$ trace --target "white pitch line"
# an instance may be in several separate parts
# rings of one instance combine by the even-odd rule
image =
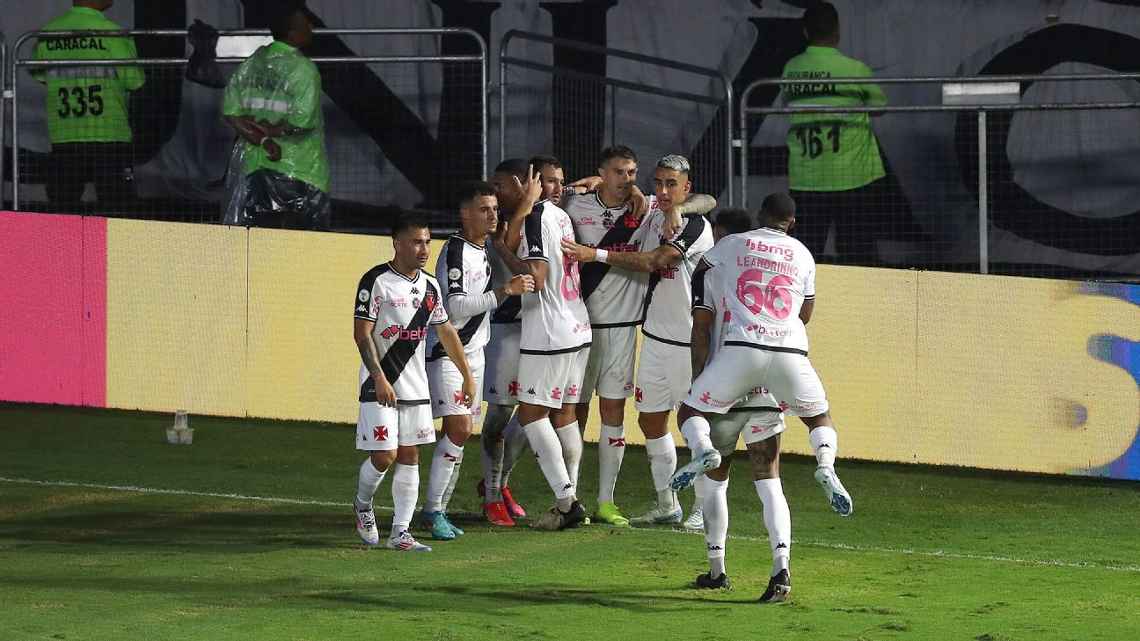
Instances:
[[[900,548],[855,545],[820,541],[793,540],[792,544],[833,550],[946,559],[954,559],[1006,563],[1044,567],[1053,567],[1073,569],[1089,569],[1140,573],[1140,566],[1130,565],[1106,565],[1090,562],[1076,562],[1052,560],[1025,559],[995,555],[946,551],[942,550],[928,551]],[[143,487],[126,485],[111,485],[64,481],[49,481],[20,478],[0,477],[0,482],[51,487],[63,487],[106,490],[149,494],[191,496],[297,505],[308,505],[343,508],[347,506],[345,502],[213,492]],[[636,530],[696,536],[701,533],[676,529],[632,528]],[[731,534],[727,537],[734,540],[768,543],[767,537]],[[376,506],[376,511],[389,512],[393,509],[388,506]]]

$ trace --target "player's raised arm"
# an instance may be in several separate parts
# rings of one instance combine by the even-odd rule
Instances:
[[[516,176],[511,177],[519,194],[518,203],[511,215],[505,230],[504,243],[512,253],[516,252],[521,241],[521,234],[525,220],[532,211],[539,200],[543,192],[540,173],[535,171],[532,164],[528,169],[528,177],[525,184]]]

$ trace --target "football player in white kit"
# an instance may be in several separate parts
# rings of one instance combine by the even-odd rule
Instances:
[[[430,551],[431,547],[418,543],[408,531],[418,496],[419,478],[419,445],[435,442],[424,354],[429,325],[435,328],[445,352],[462,378],[457,403],[470,407],[477,392],[458,333],[450,323],[437,280],[423,270],[429,256],[430,232],[425,218],[405,215],[392,228],[395,258],[366,272],[360,281],[354,303],[354,337],[361,355],[359,413],[355,447],[370,454],[360,466],[354,506],[357,533],[366,545],[380,544],[372,499],[389,468],[394,466],[392,489],[394,516],[386,547],[407,551]]]
[[[481,457],[483,476],[477,487],[486,519],[495,526],[514,527],[515,520],[526,517],[525,509],[515,501],[509,486],[509,476],[515,462],[527,446],[527,439],[515,413],[520,388],[518,372],[522,301],[520,296],[512,296],[502,301],[491,317],[492,339],[485,350],[487,359],[485,393],[488,407],[481,434]],[[492,268],[492,282],[497,286],[506,283],[514,274],[514,267],[522,268],[526,265],[514,255],[521,241],[523,221],[539,200],[561,195],[564,179],[556,159],[551,163],[537,156],[528,167],[515,160],[499,163],[490,179],[501,208],[502,220],[487,249]],[[521,178],[513,172],[523,167]],[[544,165],[539,172],[535,162]]]
[[[575,415],[591,341],[590,324],[581,294],[577,263],[563,253],[561,241],[574,239],[573,226],[566,212],[546,199],[536,203],[528,215],[518,216],[519,207],[509,223],[505,239],[512,240],[520,222],[524,230],[517,257],[506,255],[504,259],[515,273],[530,273],[535,279],[535,293],[523,295],[518,381],[519,389],[517,419],[556,498],[556,504],[534,523],[540,529],[563,529],[581,524],[586,518],[585,510],[575,495],[575,485],[568,471],[569,459],[575,452],[580,459],[582,440]],[[533,182],[532,170],[522,159],[509,159],[496,168],[496,181],[504,174],[511,174],[518,184]],[[540,192],[528,190],[527,199]]]
[[[611,268],[610,263],[584,262],[581,267],[582,290],[592,325],[592,344],[577,415],[580,426],[584,426],[588,417],[590,398],[597,392],[602,423],[599,439],[599,493],[595,520],[623,527],[630,524],[614,501],[614,492],[624,453],[624,414],[626,399],[634,394],[634,356],[636,349],[636,328],[642,321],[644,302],[650,277],[647,272]],[[575,185],[590,182],[595,189],[565,196],[565,208],[573,223],[577,243],[613,254],[639,251],[650,222],[643,214],[649,203],[635,185],[639,161],[633,150],[622,144],[602,149],[596,181],[579,180]],[[693,195],[666,213],[664,224],[674,230],[681,226],[681,216],[686,213],[705,213],[715,207],[716,201],[711,196]],[[576,461],[570,475],[576,480]]]
[[[755,388],[725,413],[710,415],[712,444],[722,456],[722,465],[697,478],[695,488],[702,503],[701,513],[708,516],[702,520],[710,569],[696,578],[695,587],[708,589],[729,588],[730,582],[725,567],[728,518],[727,490],[730,464],[738,438],[743,437],[752,466],[754,486],[762,503],[764,522],[768,532],[773,559],[772,577],[788,568],[791,539],[790,513],[779,476],[779,436],[786,428],[776,400],[763,388]],[[699,267],[693,279],[693,325],[691,347],[693,376],[699,376],[713,355],[723,346],[727,296],[735,296],[735,281],[724,282],[725,269]],[[737,233],[751,229],[746,216],[722,215],[716,219],[717,234],[737,228]],[[768,600],[787,595],[777,595],[774,589]]]
[[[724,208],[717,211],[712,217],[714,243],[719,242],[724,236],[749,231],[755,227],[750,216],[746,210],[737,208]],[[704,486],[697,482],[694,486],[695,494],[692,508],[682,524],[685,529],[696,531],[704,531],[703,508],[704,497],[702,493]]]
[[[445,283],[445,307],[462,343],[475,382],[476,396],[469,407],[462,402],[462,377],[446,353],[437,332],[429,336],[427,363],[433,417],[442,419],[443,437],[438,440],[433,458],[421,523],[431,531],[433,539],[450,540],[464,533],[447,519],[446,509],[457,479],[463,458],[463,447],[472,430],[474,419],[481,414],[484,350],[490,336],[490,313],[504,300],[533,290],[533,280],[528,274],[511,277],[502,287],[492,287],[491,272],[485,245],[488,235],[496,230],[498,223],[498,205],[494,190],[487,182],[476,181],[463,184],[457,193],[461,227],[460,233],[449,237],[437,260],[436,271],[437,282]]]
[[[679,490],[692,483],[699,474],[720,467],[722,457],[713,444],[706,414],[723,414],[757,385],[767,388],[785,412],[799,416],[809,429],[810,440],[818,465],[815,476],[833,509],[843,517],[852,514],[853,502],[834,471],[837,440],[824,389],[807,356],[808,342],[805,325],[810,319],[815,299],[815,261],[804,245],[787,234],[795,222],[795,204],[787,194],[772,194],[765,199],[760,214],[762,228],[727,237],[705,256],[704,262],[710,269],[722,269],[724,317],[723,343],[695,381],[679,413],[682,434],[693,453],[693,460],[674,474],[672,488]],[[785,567],[771,578],[762,602],[781,601],[791,592],[790,573]]]
[[[563,245],[581,261],[605,263],[623,270],[650,274],[642,331],[643,339],[637,370],[636,403],[639,413],[639,425],[646,439],[646,448],[657,497],[656,506],[646,514],[632,519],[633,523],[650,524],[681,523],[682,511],[668,482],[676,469],[676,447],[667,425],[669,414],[685,398],[689,383],[689,340],[691,329],[691,276],[703,253],[713,246],[711,226],[702,215],[685,215],[683,227],[673,236],[665,236],[666,215],[687,200],[691,190],[689,161],[682,156],[669,154],[658,161],[654,174],[655,192],[645,224],[646,228],[639,252],[610,252],[568,242]]]

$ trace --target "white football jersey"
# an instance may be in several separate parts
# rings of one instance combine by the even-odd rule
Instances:
[[[816,266],[813,256],[800,241],[776,229],[762,228],[725,237],[703,257],[710,266],[724,268],[725,288],[732,293],[726,297],[725,345],[739,344],[773,350],[807,354],[808,342],[806,330],[798,315],[804,301],[814,299]]]
[[[706,364],[711,362],[719,350],[723,348],[726,334],[725,318],[727,310],[727,297],[736,293],[721,277],[728,271],[721,267],[715,267],[702,271],[694,277],[692,286],[693,298],[692,306],[694,310],[698,308],[709,310],[713,315],[709,349]],[[765,409],[778,408],[776,401],[763,386],[757,386],[736,404],[733,409]]]
[[[573,241],[575,237],[572,222],[564,210],[546,200],[536,203],[534,210],[526,218],[523,238],[518,250],[520,258],[548,262],[547,276],[542,291],[522,295],[522,330],[519,353],[530,354],[548,354],[574,352],[590,345],[592,336],[590,323],[580,288],[579,263],[564,254],[560,243],[564,239]]]
[[[655,207],[655,199],[651,199],[654,205],[647,217],[647,228],[642,251],[651,252],[663,245],[669,245],[677,249],[684,256],[678,264],[653,272],[650,277],[645,307],[645,319],[642,332],[645,337],[666,343],[685,347],[689,346],[692,327],[692,319],[690,310],[692,298],[692,276],[704,253],[712,247],[714,243],[711,225],[703,215],[686,215],[683,219],[685,223],[672,239],[665,239],[661,236],[666,214]]]
[[[435,274],[438,282],[446,284],[445,305],[452,324],[458,333],[467,355],[479,353],[490,340],[490,312],[481,312],[471,316],[456,315],[452,302],[455,298],[470,295],[480,295],[492,291],[491,268],[485,247],[470,242],[457,234],[449,238],[437,259]],[[430,362],[447,356],[436,333],[432,332],[429,337],[427,361]]]
[[[608,264],[592,262],[580,265],[581,288],[593,328],[617,327],[637,325],[641,322],[645,295],[649,279],[648,274],[611,268]],[[645,229],[644,220],[635,215],[628,204],[613,208],[605,206],[597,192],[592,191],[585,194],[568,196],[564,201],[564,207],[572,222],[578,243],[612,252],[638,252]]]
[[[372,335],[378,350],[383,373],[394,389],[399,404],[408,405],[426,404],[430,402],[425,363],[425,343],[428,333],[428,325],[441,324],[449,320],[440,292],[438,281],[420,269],[412,279],[395,270],[389,262],[372,268],[361,278],[354,303],[355,317],[375,322]],[[360,402],[375,402],[374,392],[366,395],[364,388],[370,381],[366,369],[362,364],[361,375],[365,382],[362,386]]]

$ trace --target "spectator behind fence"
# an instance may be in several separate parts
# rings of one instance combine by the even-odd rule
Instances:
[[[144,72],[137,66],[106,67],[92,66],[53,66],[33,68],[32,76],[46,86],[46,104],[49,135],[52,147],[45,179],[47,197],[53,211],[78,213],[84,211],[81,202],[86,182],[94,182],[99,213],[109,213],[129,206],[135,196],[133,176],[132,132],[128,117],[128,94],[144,85]],[[138,56],[132,38],[78,35],[39,38],[36,52],[36,60],[134,59]],[[102,14],[113,5],[113,0],[75,0],[72,9],[42,27],[41,31],[121,31],[121,27]]]
[[[836,224],[836,250],[840,264],[878,265],[875,231],[869,220],[886,208],[887,193],[884,167],[868,113],[809,113],[792,115],[787,141],[789,152],[788,172],[791,194],[798,205],[796,235],[817,258],[822,255],[832,222]],[[887,102],[886,96],[876,84],[835,84],[830,78],[872,77],[871,69],[862,62],[844,55],[836,48],[840,40],[839,18],[835,7],[826,1],[808,7],[802,22],[809,45],[804,52],[788,61],[783,70],[784,79],[813,79],[815,83],[784,86],[784,102],[793,107],[884,106]]]
[[[259,48],[236,70],[225,91],[223,110],[226,120],[238,133],[242,177],[228,206],[225,218],[226,223],[254,226],[305,229],[328,229],[330,221],[329,167],[324,145],[321,77],[314,63],[300,51],[312,41],[312,26],[302,1],[286,1],[277,8],[270,25],[274,42]]]

